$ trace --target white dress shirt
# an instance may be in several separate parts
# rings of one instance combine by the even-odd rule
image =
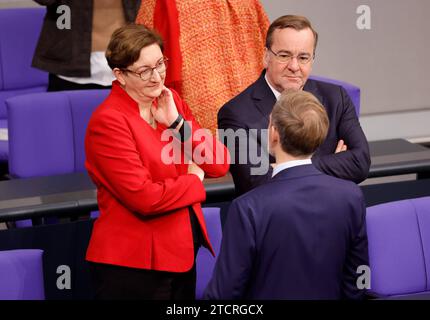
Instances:
[[[272,178],[277,174],[283,170],[297,166],[304,165],[312,164],[311,159],[304,159],[302,160],[297,160],[287,161],[276,165],[273,170],[272,174]]]
[[[105,57],[105,52],[98,51],[96,52],[92,52],[90,57],[90,61],[91,77],[68,77],[60,75],[56,75],[60,78],[72,82],[80,84],[96,84],[104,86],[110,86],[115,77],[112,71],[109,66]]]
[[[269,87],[272,91],[277,101],[278,99],[279,101],[279,99],[281,95],[282,94],[278,91],[273,87],[272,87],[267,78],[267,74],[264,75],[266,76],[264,76],[267,83]]]

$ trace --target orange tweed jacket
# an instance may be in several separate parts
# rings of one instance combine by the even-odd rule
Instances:
[[[189,105],[201,125],[214,131],[217,125],[216,115],[220,107],[247,87],[257,79],[263,68],[263,58],[266,33],[269,25],[269,21],[259,0],[146,0],[142,3],[135,22],[158,30],[164,39],[170,66],[178,69],[178,75],[173,79],[167,78],[166,85],[174,88]]]

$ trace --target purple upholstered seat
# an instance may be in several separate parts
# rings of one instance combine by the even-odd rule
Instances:
[[[105,98],[110,90],[80,90],[78,91],[69,91],[42,93],[38,93],[11,98],[6,101],[8,113],[9,129],[9,171],[11,176],[21,178],[81,172],[85,171],[84,163],[85,159],[84,144],[84,139],[87,125],[93,111]]]
[[[205,289],[212,275],[213,270],[216,260],[207,249],[200,248],[196,260],[196,270],[197,274],[196,289],[196,299],[201,299],[203,295]],[[208,234],[210,240],[216,256],[218,256],[220,248],[222,236],[221,222],[220,217],[220,208],[213,208],[205,207],[207,208],[202,208],[207,228]]]
[[[0,9],[0,129],[5,129],[7,128],[5,99],[15,96],[30,93],[46,91],[48,82],[48,74],[40,70],[31,67],[31,62],[42,25],[43,19],[45,12],[45,8],[22,8],[18,9]],[[7,141],[0,139],[0,161],[7,161],[8,157],[8,146]]]
[[[0,251],[0,300],[45,300],[43,273],[43,264],[42,260],[43,250],[33,249],[24,249],[22,250],[16,250]]]
[[[355,107],[356,112],[358,118],[360,114],[360,95],[361,91],[360,88],[352,84],[339,80],[324,77],[318,76],[310,76],[310,79],[317,80],[330,83],[341,86],[346,90],[352,101]]]
[[[85,161],[84,140],[87,125],[93,111],[105,98],[110,90],[79,90],[71,91],[37,93],[10,98],[6,102],[8,112],[9,130],[9,173],[14,178],[24,178],[81,172],[85,171]],[[25,227],[32,226],[31,220],[16,221],[16,227]],[[98,212],[91,212],[92,217],[98,216]]]
[[[425,297],[430,298],[430,242],[430,197],[421,198],[391,202],[367,208],[367,227],[369,246],[369,254],[371,273],[371,291],[382,297]]]
[[[7,130],[7,120],[5,119],[0,119],[0,161],[4,161],[8,159],[8,149]]]
[[[22,220],[19,220],[15,221],[15,227],[17,228],[21,228],[32,227],[33,225],[33,223],[31,219],[26,219]]]

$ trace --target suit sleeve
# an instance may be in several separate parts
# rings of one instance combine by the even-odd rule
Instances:
[[[209,282],[204,294],[204,299],[216,300],[243,299],[247,289],[255,254],[255,225],[251,215],[246,208],[246,204],[241,205],[235,200],[231,205],[228,214],[228,219],[224,228],[220,252],[216,262],[211,280]]]
[[[192,159],[205,173],[207,177],[211,178],[222,177],[228,173],[230,161],[230,155],[227,149],[216,137],[211,134],[209,130],[203,129],[195,119],[188,105],[179,96],[174,90],[172,90],[178,110],[183,116],[191,128],[192,134],[191,138]],[[185,143],[184,144],[188,143],[188,139]]]
[[[85,144],[86,154],[86,166],[90,175],[97,186],[102,185],[130,210],[145,215],[152,215],[166,212],[188,206],[195,203],[204,201],[206,196],[204,186],[198,177],[192,174],[187,174],[158,181],[153,181],[150,172],[142,161],[136,148],[134,140],[125,120],[120,114],[104,114],[89,123]]]
[[[368,245],[366,222],[365,216],[366,214],[365,202],[361,194],[358,202],[357,213],[356,217],[358,217],[356,225],[355,232],[352,236],[353,237],[352,242],[347,254],[343,272],[342,296],[346,299],[363,299],[366,293],[366,289],[359,289],[357,281],[361,274],[357,273],[359,266],[369,266]]]
[[[233,161],[230,166],[230,171],[233,178],[237,194],[240,195],[266,182],[270,179],[272,171],[269,161],[270,157],[267,151],[267,145],[263,142],[268,139],[262,135],[261,130],[255,131],[250,131],[246,125],[240,122],[239,118],[231,112],[230,108],[222,107],[218,114],[218,128],[221,130],[220,139],[228,148]],[[257,155],[253,160],[251,155]]]
[[[323,172],[329,175],[359,183],[366,179],[370,168],[370,156],[368,143],[355,112],[354,106],[350,98],[344,89],[340,88],[342,112],[337,123],[338,127],[337,130],[339,140],[343,139],[348,147],[347,151],[334,154],[320,155],[316,155],[311,159],[315,166]]]

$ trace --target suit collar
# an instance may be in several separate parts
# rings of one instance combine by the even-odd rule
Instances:
[[[260,76],[255,83],[251,96],[257,108],[262,115],[268,120],[271,112],[275,103],[276,103],[276,99],[272,91],[268,85],[265,76],[266,71],[264,69]],[[325,98],[320,92],[317,85],[317,81],[312,79],[308,79],[305,84],[303,90],[312,93],[320,101],[322,105],[325,105]]]
[[[265,74],[265,69],[255,83],[255,85],[251,94],[252,99],[253,99],[256,106],[260,113],[269,121],[269,116],[272,110],[275,103],[276,103],[276,99],[273,93],[267,83],[264,76]]]
[[[303,90],[311,93],[318,99],[323,106],[325,105],[325,99],[323,95],[320,92],[317,85],[318,82],[317,81],[312,79],[308,79],[304,86]]]
[[[309,164],[307,165],[303,165],[297,166],[283,170],[276,174],[270,181],[274,181],[281,180],[298,178],[307,176],[318,175],[322,175],[323,173],[316,169],[316,168],[313,164]]]
[[[117,79],[114,82],[113,80],[111,94],[112,95],[118,99],[119,97],[119,100],[120,106],[116,106],[114,107],[119,107],[122,112],[125,112],[130,113],[136,115],[140,115],[138,103],[130,96],[128,94],[121,86]]]
[[[289,169],[296,166],[312,164],[311,159],[312,158],[309,158],[307,159],[291,160],[277,164],[273,169],[272,173],[272,177],[276,176],[275,175],[280,173],[281,171]]]

